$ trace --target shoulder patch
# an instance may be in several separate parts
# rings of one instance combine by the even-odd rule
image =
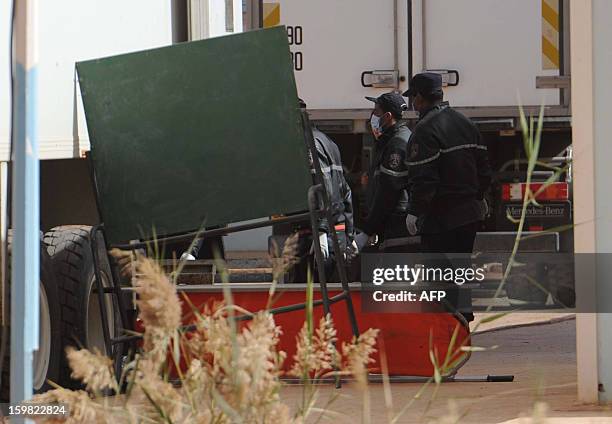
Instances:
[[[389,165],[390,169],[395,170],[399,168],[401,164],[401,155],[397,153],[392,153],[389,157]]]

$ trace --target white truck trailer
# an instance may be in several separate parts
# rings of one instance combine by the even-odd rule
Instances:
[[[445,100],[473,120],[480,129],[487,144],[492,165],[497,172],[493,187],[487,198],[493,209],[476,242],[483,249],[506,249],[513,242],[515,225],[506,216],[516,217],[525,187],[525,158],[519,124],[519,105],[523,106],[528,114],[537,115],[540,105],[545,105],[544,133],[540,158],[552,165],[564,166],[571,158],[571,124],[569,70],[569,1],[559,0],[461,0],[389,0],[372,2],[367,0],[313,0],[306,2],[290,0],[262,3],[262,26],[286,25],[293,58],[298,91],[307,104],[313,121],[339,144],[345,166],[351,178],[355,199],[359,200],[359,175],[367,169],[373,142],[368,126],[372,105],[364,96],[376,96],[391,90],[405,91],[412,76],[417,72],[431,71],[443,74]],[[568,171],[540,197],[548,206],[528,208],[527,231],[540,231],[571,224],[571,175]],[[570,252],[572,248],[572,234],[568,231],[541,238],[542,247]],[[551,173],[550,169],[537,169],[535,181],[546,179]],[[407,112],[404,117],[413,123],[418,116],[413,112]]]
[[[309,106],[311,118],[339,144],[349,170],[356,174],[364,169],[372,143],[366,127],[371,107],[363,96],[375,96],[389,90],[405,90],[411,75],[424,70],[438,70],[449,84],[444,91],[449,103],[475,120],[487,138],[494,166],[515,169],[506,161],[522,157],[520,137],[517,132],[519,103],[532,113],[542,104],[546,105],[546,130],[543,157],[554,157],[570,144],[569,48],[567,0],[518,0],[510,2],[502,0],[388,0],[373,2],[366,0],[325,0],[262,2],[255,0],[235,2],[231,14],[224,0],[166,0],[119,2],[81,2],[63,0],[54,2],[39,2],[39,78],[41,185],[41,223],[44,230],[67,223],[96,223],[97,215],[84,156],[89,144],[74,65],[76,61],[143,49],[261,26],[286,25],[294,58],[298,90]],[[10,4],[5,1],[0,7],[0,19],[4,42],[0,43],[0,93],[9,93],[8,45]],[[9,95],[0,97],[0,160],[8,160],[10,105]],[[244,239],[243,244],[232,242],[236,249],[257,248],[257,242]],[[265,247],[263,234],[258,243]],[[414,119],[415,115],[408,112],[407,119]]]
[[[569,76],[569,0],[308,0],[280,0],[272,2],[256,0],[109,0],[102,2],[69,0],[39,1],[38,18],[39,137],[41,166],[41,230],[46,233],[47,253],[65,268],[47,290],[47,307],[41,307],[41,347],[36,362],[36,390],[44,390],[46,377],[65,383],[65,367],[60,360],[62,344],[75,335],[87,346],[101,345],[101,326],[96,308],[91,259],[88,255],[86,225],[96,224],[99,220],[85,155],[89,144],[74,62],[262,27],[285,25],[291,47],[299,93],[308,105],[311,119],[338,143],[358,202],[360,174],[366,169],[373,141],[367,126],[372,105],[364,99],[390,90],[405,90],[412,75],[425,70],[440,72],[444,76],[446,100],[475,121],[484,135],[498,178],[489,196],[494,212],[482,227],[481,246],[506,245],[513,237],[513,225],[506,218],[514,212],[524,189],[524,155],[518,127],[518,104],[524,105],[528,113],[534,113],[544,103],[546,116],[542,153],[552,163],[566,162],[571,144],[571,126]],[[9,160],[10,108],[9,47],[10,31],[10,2],[0,3],[0,162]],[[569,172],[550,190],[544,192],[547,210],[532,209],[527,228],[531,231],[540,231],[571,222],[571,188]],[[236,249],[265,249],[268,234],[259,232],[247,239],[231,241]],[[557,250],[571,251],[571,238],[554,232],[543,244]],[[0,197],[6,199],[6,174],[3,174]],[[407,112],[405,118],[414,123],[414,112]],[[61,323],[53,318],[60,313]],[[548,171],[540,170],[544,179]]]
[[[168,45],[176,42],[242,31],[242,4],[238,1],[176,1],[164,0],[96,1],[58,0],[37,2],[37,28],[35,34],[38,60],[37,75],[38,128],[41,187],[41,231],[45,233],[41,250],[40,317],[39,349],[34,358],[34,389],[39,392],[48,388],[47,379],[70,385],[69,373],[64,359],[63,348],[67,343],[103,348],[103,328],[94,287],[93,261],[89,240],[89,227],[99,221],[89,170],[85,155],[89,148],[89,141],[74,62]],[[3,1],[0,5],[0,196],[4,217],[7,206],[10,150],[11,116],[11,41],[12,2]],[[9,378],[8,332],[3,332],[2,343],[2,379],[0,398],[7,402]],[[5,283],[2,295],[2,327],[8,328],[9,292]],[[113,333],[114,319],[105,324]],[[116,310],[108,310],[108,316],[116,316]],[[188,23],[188,14],[193,14],[193,24]],[[103,273],[106,280],[108,268]]]

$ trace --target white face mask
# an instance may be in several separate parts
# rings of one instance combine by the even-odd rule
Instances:
[[[372,115],[370,121],[372,129],[377,132],[382,132],[381,123],[380,124],[381,118],[373,114]]]

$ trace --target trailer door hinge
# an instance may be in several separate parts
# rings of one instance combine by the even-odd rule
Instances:
[[[536,89],[569,89],[571,82],[571,76],[536,76]]]
[[[366,71],[362,72],[361,77],[361,83],[363,87],[384,88],[399,88],[399,70],[373,70],[371,71]]]

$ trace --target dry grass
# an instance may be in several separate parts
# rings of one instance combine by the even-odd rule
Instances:
[[[269,258],[269,260],[273,268],[273,277],[274,281],[278,281],[280,277],[287,273],[295,264],[299,262],[299,258],[297,255],[298,249],[299,233],[294,233],[286,239],[281,252],[273,239],[273,256]]]
[[[321,319],[318,327],[314,335],[309,331],[309,325],[305,322],[300,331],[297,337],[296,346],[296,353],[293,358],[294,362],[289,374],[304,379],[318,379],[326,372],[331,370],[338,365],[339,354],[335,346],[337,339],[337,335],[330,314],[326,317]]]
[[[376,331],[370,330],[343,347],[344,361],[335,347],[336,331],[329,316],[321,321],[314,332],[305,324],[297,341],[297,353],[293,359],[292,374],[303,378],[305,391],[311,400],[292,414],[290,406],[280,401],[282,367],[286,355],[277,348],[282,331],[275,323],[273,315],[266,311],[255,312],[248,323],[239,327],[231,316],[240,309],[229,302],[196,311],[196,330],[187,334],[181,331],[181,306],[175,287],[154,261],[140,256],[136,264],[138,272],[134,284],[138,297],[139,317],[145,325],[144,341],[141,352],[125,367],[122,376],[114,376],[111,360],[96,352],[68,348],[67,353],[73,376],[84,384],[84,390],[71,391],[60,387],[35,397],[34,402],[58,402],[70,406],[70,415],[62,420],[55,419],[37,420],[41,422],[105,423],[303,423],[309,415],[316,399],[316,390],[310,382],[344,363],[343,374],[353,373],[358,380],[364,380],[367,366],[374,351]],[[125,394],[112,398],[105,396],[109,391],[119,393],[119,387],[125,387]],[[169,376],[177,373],[180,384],[171,384]]]

